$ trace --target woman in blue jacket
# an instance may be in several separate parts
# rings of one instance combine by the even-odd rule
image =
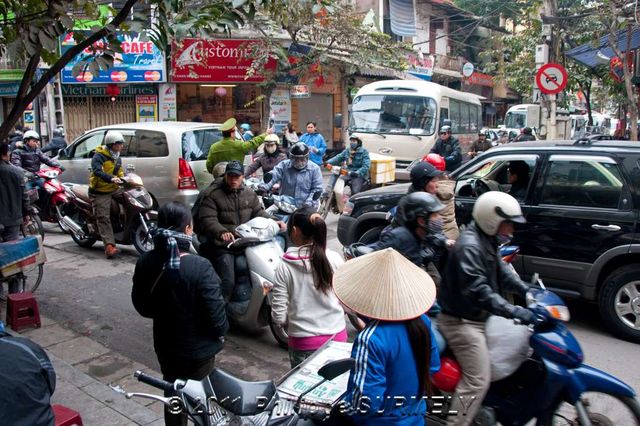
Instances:
[[[334,274],[334,291],[339,300],[349,309],[364,318],[367,324],[354,341],[352,356],[357,362],[351,372],[345,401],[350,408],[349,413],[356,425],[390,425],[413,426],[424,425],[427,406],[426,401],[430,384],[430,375],[440,369],[440,358],[430,321],[424,313],[429,310],[435,299],[436,289],[430,276],[393,249],[386,249],[350,260],[336,270]]]
[[[311,153],[310,156],[310,160],[317,165],[321,166],[323,162],[323,156],[326,152],[327,146],[323,136],[316,131],[316,122],[308,122],[306,126],[307,132],[300,137],[300,141],[306,144],[309,148]]]

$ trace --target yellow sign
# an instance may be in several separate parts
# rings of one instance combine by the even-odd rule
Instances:
[[[158,121],[157,95],[140,95],[136,97],[136,114],[137,122],[153,122]]]

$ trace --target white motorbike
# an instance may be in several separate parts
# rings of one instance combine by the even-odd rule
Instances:
[[[273,323],[271,315],[271,302],[275,271],[280,263],[284,252],[281,245],[276,238],[280,231],[279,226],[274,220],[261,217],[256,217],[234,229],[240,237],[233,241],[227,248],[242,255],[246,258],[246,266],[242,260],[242,256],[236,257],[236,281],[233,293],[228,309],[228,315],[233,322],[244,328],[254,330],[268,325],[277,342],[283,347],[287,347],[288,337],[285,329]]]

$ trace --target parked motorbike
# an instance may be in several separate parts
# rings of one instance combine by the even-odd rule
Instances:
[[[68,228],[62,221],[64,206],[68,203],[69,199],[64,187],[57,178],[63,172],[61,168],[55,167],[41,169],[35,172],[35,178],[30,181],[30,191],[36,191],[37,196],[33,203],[38,208],[40,220],[57,224],[63,232],[69,232]],[[35,184],[36,179],[43,182],[39,185]]]
[[[177,380],[173,383],[136,371],[134,376],[140,381],[168,393],[169,397],[144,393],[129,393],[118,387],[111,387],[117,392],[125,395],[126,399],[143,398],[162,402],[173,414],[186,413],[188,417],[195,425],[202,426],[230,424],[255,425],[311,425],[329,418],[332,410],[306,403],[304,397],[327,381],[332,380],[352,369],[356,362],[351,358],[326,362],[317,372],[322,379],[294,400],[285,398],[273,381],[248,382],[239,379],[220,369],[215,369],[201,381],[193,380]]]
[[[124,190],[121,200],[112,200],[111,209],[111,221],[116,242],[120,244],[133,244],[137,251],[142,254],[153,249],[153,242],[151,230],[157,227],[157,211],[152,210],[153,201],[150,195],[143,185],[142,179],[137,174],[129,173],[122,179]],[[69,228],[73,240],[81,247],[90,248],[100,237],[88,190],[88,185],[76,184],[64,184],[69,201],[63,213],[62,221]]]
[[[235,228],[235,233],[241,236],[228,245],[228,249],[236,253],[236,281],[228,309],[229,318],[235,323],[244,328],[254,330],[268,325],[276,341],[283,347],[287,347],[288,338],[286,330],[273,322],[271,315],[271,302],[275,271],[279,264],[284,253],[283,248],[276,238],[280,232],[279,225],[273,220],[261,217],[257,217]]]
[[[541,288],[531,289],[527,296],[527,305],[537,316],[536,325],[530,327],[532,334],[528,342],[534,353],[512,374],[501,380],[493,382],[483,402],[483,407],[476,419],[477,423],[481,416],[483,425],[523,425],[536,418],[538,425],[566,424],[571,425],[640,425],[640,405],[632,388],[620,380],[604,372],[583,364],[584,356],[579,344],[565,324],[570,319],[569,310],[559,296],[545,289],[541,281],[536,278]],[[437,394],[447,396],[454,392],[461,374],[460,367],[452,356],[445,353],[441,358],[442,369],[432,377]],[[439,424],[444,422],[444,418],[430,413],[427,422]],[[447,413],[446,407],[441,412]]]

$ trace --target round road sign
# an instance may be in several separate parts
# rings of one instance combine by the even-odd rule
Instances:
[[[469,77],[473,74],[474,70],[474,66],[472,63],[468,62],[466,62],[463,66],[462,72],[463,76],[468,78]]]
[[[537,86],[543,94],[557,94],[564,90],[567,84],[568,76],[566,70],[560,64],[552,63],[543,65],[537,72],[535,79]]]

